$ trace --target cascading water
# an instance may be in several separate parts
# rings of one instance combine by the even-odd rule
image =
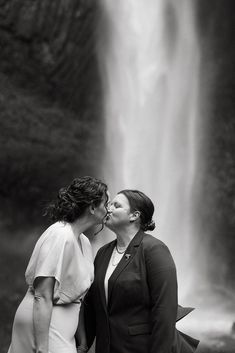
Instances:
[[[156,206],[156,216],[157,230],[155,234],[168,244],[176,261],[179,277],[185,277],[186,263],[190,251],[189,244],[193,232],[191,215],[193,206],[192,191],[196,161],[196,150],[195,141],[198,110],[197,92],[198,87],[199,54],[193,21],[193,11],[191,2],[187,0],[174,1],[158,0],[128,0],[116,1],[104,0],[100,2],[102,7],[101,34],[99,45],[99,54],[105,93],[105,107],[107,138],[106,145],[107,154],[104,169],[106,178],[114,192],[126,187],[140,189],[152,198]],[[180,287],[181,293],[186,287],[185,283]]]
[[[106,154],[103,170],[105,179],[108,183],[113,194],[124,188],[136,188],[145,192],[154,202],[156,208],[155,217],[157,227],[154,235],[163,240],[169,247],[176,262],[179,286],[179,302],[185,304],[188,295],[192,293],[193,283],[197,273],[193,265],[195,256],[193,246],[197,232],[194,211],[196,196],[194,184],[198,162],[198,151],[197,140],[200,117],[198,96],[199,86],[199,72],[200,54],[195,26],[195,18],[193,0],[100,0],[100,18],[98,44],[98,53],[105,100],[104,109],[106,128]],[[194,305],[190,300],[187,304]]]

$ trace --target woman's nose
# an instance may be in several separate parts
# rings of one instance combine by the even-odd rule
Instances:
[[[111,212],[112,214],[113,206],[111,205],[109,205],[107,210],[108,210],[109,215]]]

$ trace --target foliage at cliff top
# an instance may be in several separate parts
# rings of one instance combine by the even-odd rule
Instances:
[[[6,226],[18,221],[21,225],[39,223],[43,204],[52,197],[58,188],[70,182],[76,175],[91,174],[98,174],[102,157],[103,138],[101,112],[101,90],[95,54],[94,20],[96,8],[93,1],[57,0],[24,1],[11,0],[1,2],[0,7],[0,125],[1,129],[0,146],[0,183],[1,217]]]

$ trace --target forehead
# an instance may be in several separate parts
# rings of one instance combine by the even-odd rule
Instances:
[[[117,194],[114,198],[112,202],[115,203],[113,202],[117,202],[124,206],[126,206],[130,207],[129,201],[128,201],[127,197],[123,194]]]

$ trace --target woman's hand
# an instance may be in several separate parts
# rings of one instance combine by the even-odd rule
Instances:
[[[88,347],[86,346],[81,345],[77,347],[77,353],[86,353],[88,351]]]
[[[75,337],[77,344],[77,352],[80,353],[86,353],[88,350],[86,335],[85,325],[84,316],[84,302],[82,301],[80,309],[78,327],[76,332]]]

